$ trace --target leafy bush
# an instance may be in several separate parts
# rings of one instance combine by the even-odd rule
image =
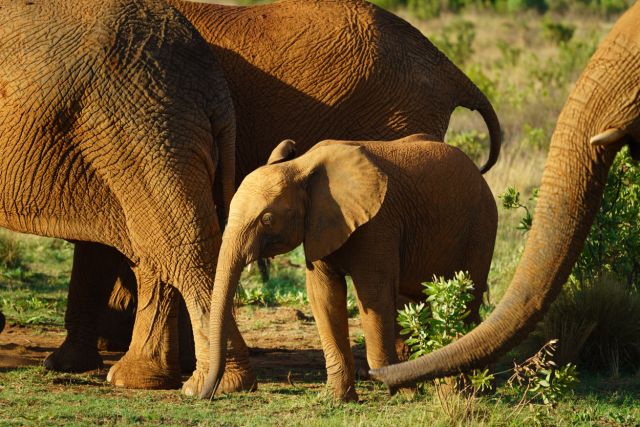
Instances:
[[[495,8],[499,11],[511,13],[518,12],[529,9],[534,9],[541,13],[545,12],[548,8],[548,3],[544,0],[495,0]]]
[[[533,149],[542,149],[547,148],[550,138],[547,134],[543,128],[535,127],[525,123],[523,129],[523,137],[522,144]]]
[[[567,364],[558,369],[553,359],[556,351],[557,339],[552,339],[541,347],[538,352],[521,364],[514,363],[513,373],[507,382],[510,387],[518,389],[522,393],[521,408],[525,400],[529,402],[539,399],[546,405],[554,406],[564,397],[572,391],[574,385],[578,383],[576,365]]]
[[[604,273],[610,273],[622,279],[637,290],[640,277],[640,265],[636,260],[636,255],[640,253],[640,166],[634,162],[625,147],[617,156],[609,173],[601,208],[597,215],[582,252],[573,270],[574,279],[580,282],[585,282]]]
[[[545,39],[556,44],[565,43],[571,40],[574,34],[576,27],[574,25],[558,22],[553,21],[547,18],[542,21],[542,34]]]
[[[454,132],[449,136],[448,136],[446,141],[449,145],[454,146],[460,149],[470,158],[475,161],[477,161],[486,153],[488,145],[488,138],[486,133],[474,131],[467,131],[463,132]]]
[[[409,336],[405,341],[412,351],[410,358],[413,359],[447,345],[457,337],[466,333],[470,329],[465,320],[469,313],[466,307],[473,299],[472,291],[473,285],[468,273],[457,272],[452,280],[446,280],[442,277],[436,278],[431,282],[427,282],[423,284],[428,306],[424,303],[409,303],[403,310],[399,310],[397,321],[402,328],[400,334]]]
[[[452,62],[461,67],[470,59],[474,52],[473,45],[476,35],[474,23],[464,20],[456,20],[451,24],[444,27],[439,35],[436,35],[430,39]]]

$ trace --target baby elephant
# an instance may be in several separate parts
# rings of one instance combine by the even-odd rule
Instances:
[[[496,236],[497,210],[491,191],[473,162],[460,150],[419,134],[391,142],[323,141],[293,161],[293,141],[283,141],[273,152],[267,164],[246,177],[232,200],[228,224],[224,233],[212,298],[212,312],[221,314],[211,324],[211,365],[205,392],[211,394],[224,369],[226,328],[223,324],[230,321],[232,302],[242,268],[256,259],[285,253],[303,243],[307,264],[307,284],[308,296],[321,338],[330,385],[336,397],[345,400],[356,400],[354,362],[349,343],[345,276],[351,276],[356,290],[365,337],[368,363],[373,368],[398,362],[395,347],[397,309],[408,300],[424,300],[421,283],[436,275],[451,278],[457,270],[468,271],[475,284],[475,298],[470,307],[472,321],[479,321],[478,310],[485,290]]]

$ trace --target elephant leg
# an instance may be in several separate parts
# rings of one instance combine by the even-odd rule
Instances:
[[[134,268],[138,285],[138,302],[131,343],[128,351],[109,371],[107,380],[118,387],[149,389],[167,389],[178,388],[181,382],[179,364],[177,327],[178,313],[178,294],[176,289],[160,280],[145,264]]]
[[[465,258],[467,261],[467,270],[471,279],[474,284],[474,288],[473,292],[474,298],[467,307],[470,313],[465,322],[469,325],[479,325],[481,321],[480,314],[480,310],[483,300],[483,295],[488,289],[488,278],[494,249],[495,233],[496,226],[494,221],[487,219],[473,225]],[[494,230],[493,235],[489,230]]]
[[[320,337],[324,353],[327,372],[327,381],[333,392],[335,397],[344,401],[357,401],[358,397],[355,389],[355,371],[353,355],[351,351],[349,343],[346,283],[344,277],[331,269],[325,262],[313,262],[313,270],[306,269],[306,281],[308,297]]]
[[[352,272],[352,277],[357,295],[360,314],[365,337],[367,360],[371,368],[375,369],[399,362],[396,352],[396,302],[398,290],[398,263],[394,261],[392,256],[377,261],[372,259],[361,269]]]
[[[68,295],[68,303],[65,315],[65,326],[67,330],[67,335],[62,345],[45,359],[44,366],[48,369],[59,371],[76,372],[82,372],[102,367],[102,360],[97,350],[98,330],[98,314],[106,310],[111,292],[117,279],[118,268],[124,258],[117,250],[101,244],[85,242],[76,242],[74,250],[74,256]]]
[[[401,328],[399,324],[395,321],[395,343],[396,353],[399,361],[408,361],[411,353],[409,346],[405,342],[406,336],[400,335]],[[369,375],[368,373],[370,368],[366,360],[356,366],[356,370],[360,379],[369,379]],[[396,302],[396,311],[404,309],[405,305],[416,301],[408,297],[399,293]]]

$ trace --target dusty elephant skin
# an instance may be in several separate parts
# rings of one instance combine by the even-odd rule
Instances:
[[[197,392],[208,369],[208,297],[212,286],[221,234],[217,214],[224,215],[227,205],[214,206],[213,191],[219,191],[229,201],[234,185],[235,121],[230,95],[221,71],[207,44],[180,13],[163,2],[111,0],[104,2],[58,0],[23,2],[4,0],[0,2],[0,194],[0,226],[17,231],[78,241],[89,241],[114,248],[132,263],[138,286],[139,300],[132,341],[127,354],[110,370],[109,379],[115,385],[140,388],[176,387],[180,379],[177,369],[175,296],[179,291],[185,298],[196,338],[197,370],[185,386],[185,392]]]
[[[552,139],[548,158],[543,175],[532,229],[529,234],[522,258],[509,289],[491,316],[470,333],[449,346],[413,361],[373,371],[372,375],[393,387],[451,374],[484,365],[515,345],[530,332],[560,291],[580,253],[594,218],[599,208],[608,172],[614,157],[624,144],[628,144],[634,157],[639,158],[640,124],[640,13],[640,3],[636,3],[620,19],[596,51],[568,99],[560,115]]]
[[[270,164],[254,171],[245,178],[233,198],[220,252],[211,306],[211,369],[200,397],[209,397],[224,370],[227,322],[232,321],[231,310],[241,271],[245,265],[260,257],[268,257],[287,252],[303,242],[307,266],[307,292],[323,345],[329,383],[336,397],[345,400],[356,400],[354,364],[349,342],[345,275],[353,278],[366,341],[367,359],[370,367],[382,367],[397,361],[395,342],[397,309],[408,300],[423,300],[421,282],[436,276],[452,277],[459,270],[468,271],[476,286],[474,301],[470,304],[471,320],[479,321],[479,309],[492,258],[497,226],[497,210],[491,191],[472,161],[457,148],[430,141],[426,135],[414,135],[397,141],[375,142],[324,141],[296,160],[289,160],[291,140],[283,142],[269,159]]]
[[[497,159],[500,146],[500,124],[489,102],[476,86],[417,30],[404,21],[379,8],[360,0],[287,0],[267,5],[240,7],[176,1],[172,2],[189,19],[211,45],[223,68],[233,96],[238,124],[236,182],[264,163],[276,144],[286,138],[296,139],[298,153],[303,153],[318,141],[331,138],[346,140],[389,140],[420,132],[430,134],[434,140],[443,140],[453,110],[459,105],[482,112],[491,136],[491,153],[484,169],[488,169]],[[95,275],[91,259],[101,259],[101,269],[112,269],[111,278],[120,269],[117,258],[103,256],[105,249],[92,242],[75,245],[82,257],[76,256],[70,286],[70,300],[84,292],[74,290],[86,282],[103,283],[109,291],[115,282],[108,283]],[[97,332],[91,321],[81,321],[81,315],[71,315],[67,327],[69,334],[63,346],[52,355],[51,369],[59,369],[64,363],[65,353],[97,353],[92,341],[80,337],[96,337]],[[105,301],[84,301],[80,304],[70,304],[68,310],[81,305],[104,311]]]

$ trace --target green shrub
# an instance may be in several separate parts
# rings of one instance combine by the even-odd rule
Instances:
[[[472,22],[460,19],[455,21],[451,24],[444,27],[439,35],[436,35],[430,39],[452,62],[461,67],[470,59],[474,52],[473,45],[476,36],[475,27]]]
[[[532,126],[526,123],[524,123],[523,131],[522,144],[532,149],[543,149],[547,148],[550,140],[550,135],[547,134],[544,129],[537,127]]]
[[[412,15],[419,19],[426,19],[436,17],[440,14],[442,6],[440,0],[407,0],[407,8]]]
[[[575,25],[558,22],[553,21],[546,17],[542,22],[542,34],[544,39],[553,43],[557,44],[569,42],[572,38],[576,29]]]
[[[590,232],[586,240],[584,248],[573,270],[574,281],[586,282],[605,273],[609,273],[620,278],[639,291],[638,282],[640,278],[640,264],[636,262],[636,257],[640,252],[640,166],[632,160],[626,147],[617,156],[609,173],[601,208],[596,217]]]
[[[470,328],[464,321],[469,314],[467,306],[473,299],[473,284],[468,273],[457,272],[452,280],[446,280],[441,277],[434,277],[434,281],[423,284],[428,306],[424,303],[409,303],[403,310],[399,310],[397,321],[402,328],[400,334],[409,336],[405,342],[410,348],[412,352],[411,357],[413,359],[447,345],[460,335],[464,335]]]
[[[512,13],[520,12],[525,10],[532,9],[536,10],[539,12],[544,13],[548,8],[548,3],[544,0],[495,0],[495,6],[496,10],[503,12]]]
[[[476,162],[486,154],[488,145],[488,137],[486,133],[474,131],[455,132],[451,132],[451,134],[447,136],[446,143],[460,149],[470,158]]]
[[[385,9],[389,10],[393,10],[405,5],[406,4],[406,0],[371,0],[371,2]]]

